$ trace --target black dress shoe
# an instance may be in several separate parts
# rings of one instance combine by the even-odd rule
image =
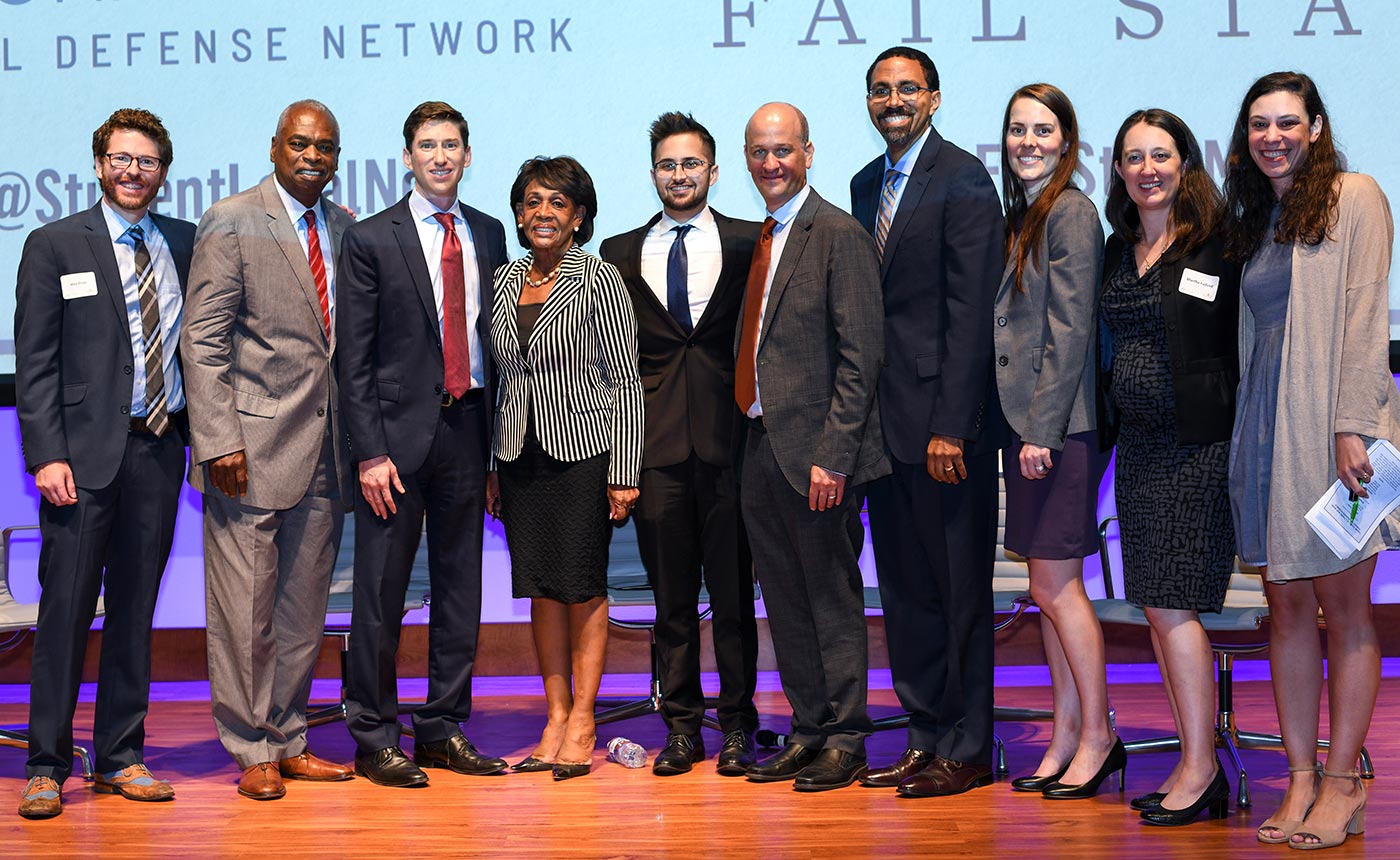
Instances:
[[[1230,787],[1223,770],[1217,767],[1215,777],[1203,793],[1190,805],[1183,809],[1171,809],[1159,804],[1156,808],[1143,811],[1140,816],[1145,823],[1160,826],[1180,826],[1192,823],[1197,819],[1202,811],[1208,811],[1211,819],[1223,818],[1228,814]]]
[[[693,764],[703,760],[705,756],[703,742],[699,736],[694,737],[682,734],[674,733],[668,735],[666,747],[656,756],[653,767],[654,774],[660,776],[671,776],[690,772]]]
[[[1139,811],[1144,811],[1154,809],[1160,806],[1161,800],[1166,796],[1165,792],[1156,791],[1135,797],[1130,800],[1130,807]]]
[[[867,760],[865,754],[825,748],[818,753],[815,760],[795,777],[794,791],[813,792],[842,788],[850,785],[866,772]]]
[[[1011,781],[1011,787],[1013,791],[1024,792],[1042,792],[1052,784],[1058,782],[1068,769],[1068,762],[1055,773],[1045,776],[1038,776],[1030,775],[1016,778]]]
[[[465,775],[489,775],[502,773],[508,765],[503,759],[482,755],[466,737],[459,733],[441,741],[429,742],[415,742],[413,761],[421,767],[437,767],[446,768]]]
[[[428,776],[396,746],[386,748],[368,753],[357,751],[354,765],[355,773],[365,777],[375,784],[392,787],[420,787],[428,785]]]
[[[1115,738],[1115,742],[1097,772],[1086,782],[1076,785],[1071,785],[1055,782],[1043,788],[1042,796],[1048,799],[1086,799],[1094,796],[1102,783],[1108,776],[1115,772],[1119,772],[1119,791],[1123,791],[1127,759],[1127,755],[1121,739]]]
[[[790,741],[780,752],[748,768],[746,776],[749,781],[762,782],[776,782],[795,778],[799,772],[813,762],[821,750],[808,748]]]
[[[753,734],[743,729],[737,729],[726,734],[722,748],[717,759],[716,772],[723,776],[743,776],[751,766],[755,764],[757,759],[755,742]]]
[[[960,794],[977,787],[990,785],[994,779],[990,765],[980,765],[961,762],[937,756],[924,769],[909,777],[899,784],[897,791],[899,795],[907,797],[939,797]]]
[[[545,762],[532,755],[511,766],[511,769],[518,772],[536,772],[553,770],[554,762]]]
[[[884,767],[871,769],[859,778],[860,784],[865,787],[884,788],[895,788],[907,778],[927,767],[936,757],[935,753],[908,747],[896,762]]]
[[[579,763],[556,763],[552,765],[552,776],[555,781],[561,781],[586,775],[591,771],[591,761]]]

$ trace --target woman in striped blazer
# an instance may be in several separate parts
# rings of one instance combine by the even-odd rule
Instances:
[[[530,254],[497,270],[491,333],[500,382],[492,447],[494,470],[488,481],[488,509],[502,518],[511,555],[514,598],[531,598],[532,629],[548,703],[548,719],[538,747],[514,768],[521,771],[552,769],[556,781],[588,773],[595,740],[594,705],[602,671],[607,635],[606,579],[611,520],[624,521],[635,503],[643,448],[644,406],[637,366],[636,324],[633,309],[617,270],[579,247],[592,236],[597,199],[590,176],[574,158],[533,158],[522,166],[509,194],[520,241]]]

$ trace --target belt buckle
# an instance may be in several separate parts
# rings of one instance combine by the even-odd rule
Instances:
[[[446,408],[450,407],[459,401],[459,398],[455,398],[449,391],[443,391],[442,395],[441,406],[442,408]]]

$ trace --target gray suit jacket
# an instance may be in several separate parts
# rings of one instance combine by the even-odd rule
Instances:
[[[241,501],[250,506],[274,510],[290,509],[304,497],[320,459],[327,411],[331,419],[342,499],[348,508],[353,500],[343,433],[339,427],[337,390],[332,366],[333,346],[323,327],[319,300],[310,267],[271,176],[253,188],[218,202],[202,217],[197,232],[181,342],[191,429],[191,485],[203,492],[219,492],[207,480],[207,462],[244,449],[248,463],[248,491]],[[351,218],[328,199],[322,203],[330,237],[322,237],[324,255],[335,256]]]
[[[1103,231],[1095,205],[1077,189],[1067,188],[1051,208],[1041,247],[1029,257],[1022,274],[1022,293],[1016,290],[1014,254],[1006,265],[996,299],[994,334],[997,390],[1006,420],[1025,442],[1060,451],[1067,435],[1095,429],[1095,364],[1092,353],[1096,329],[1095,312],[1102,263]]]
[[[847,475],[849,487],[889,474],[875,392],[884,359],[884,317],[878,260],[871,236],[848,214],[825,201],[813,190],[792,223],[771,284],[755,361],[764,420],[776,460],[794,491],[807,496],[812,464]],[[744,323],[742,311],[735,341],[736,356]]]

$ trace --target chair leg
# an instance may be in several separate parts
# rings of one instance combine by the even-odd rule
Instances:
[[[1131,753],[1180,751],[1180,738],[1174,735],[1147,739],[1142,739],[1124,742],[1124,748],[1130,755]]]
[[[338,720],[345,720],[347,716],[347,683],[348,671],[349,630],[327,629],[324,635],[336,637],[339,641],[340,689],[340,701],[307,712],[307,726],[315,726]]]
[[[83,778],[87,781],[92,781],[94,777],[94,769],[90,752],[85,748],[75,744],[73,748],[73,754],[79,761],[81,771]]]
[[[909,713],[902,713],[896,715],[880,718],[873,721],[874,731],[881,731],[905,728],[909,725],[910,717]]]
[[[28,750],[28,735],[23,729],[8,729],[0,728],[0,746]],[[94,774],[91,753],[84,747],[74,744],[73,749],[73,756],[78,759],[80,771],[83,779],[89,781],[93,780]]]
[[[995,707],[993,712],[994,720],[1001,721],[1052,721],[1054,717],[1053,711],[1044,709],[1000,707]]]
[[[656,643],[654,627],[649,629],[651,674],[648,698],[633,700],[615,697],[597,699],[597,704],[619,703],[614,706],[595,714],[595,724],[599,725],[645,715],[659,713],[663,695],[660,679],[659,651]],[[718,728],[718,721],[713,721],[713,727]],[[704,719],[709,719],[707,714]]]
[[[1242,763],[1235,740],[1231,733],[1217,730],[1216,748],[1224,748],[1229,754],[1236,772],[1238,785],[1237,806],[1242,809],[1250,808],[1251,804],[1247,773]]]
[[[997,778],[1005,778],[1009,773],[1009,769],[1006,756],[1006,752],[1004,743],[1000,737],[994,734],[993,738],[994,750],[994,771]]]

